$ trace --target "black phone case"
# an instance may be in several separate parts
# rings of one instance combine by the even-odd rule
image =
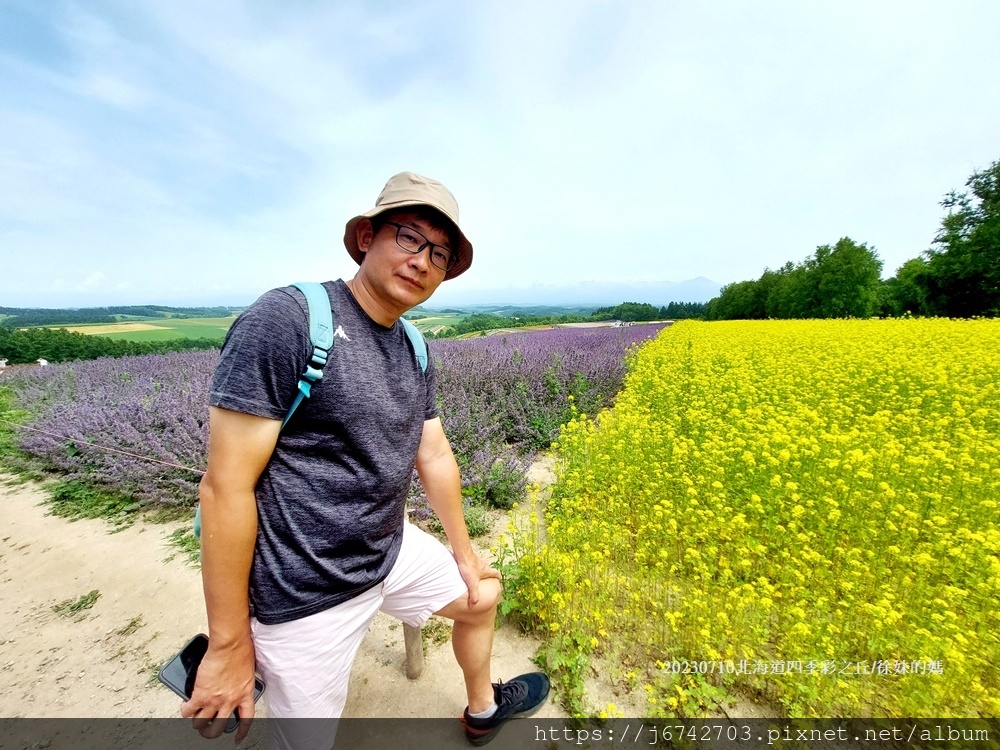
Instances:
[[[159,670],[158,680],[184,700],[189,700],[193,691],[199,664],[207,651],[208,639],[204,634],[197,634],[171,659]],[[237,710],[229,717],[224,732],[229,733],[237,729],[239,719]],[[255,676],[254,699],[255,703],[264,692],[264,682]]]

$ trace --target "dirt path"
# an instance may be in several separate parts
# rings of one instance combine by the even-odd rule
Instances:
[[[155,681],[155,671],[195,633],[207,631],[199,572],[177,557],[171,560],[166,538],[178,525],[138,524],[114,533],[103,520],[69,521],[46,515],[43,492],[36,484],[0,486],[0,623],[0,717],[177,717],[179,700]],[[393,619],[379,615],[365,640],[353,668],[346,717],[458,717],[466,705],[463,681],[448,642],[430,643],[433,634],[447,637],[441,626],[428,627],[426,669],[416,682],[405,678],[402,627]],[[537,668],[530,663],[538,643],[507,625],[496,632],[493,654],[494,678],[508,678]],[[100,594],[91,608],[61,615],[52,608],[67,600],[76,601],[94,590]],[[541,718],[566,716],[551,702],[538,713]]]

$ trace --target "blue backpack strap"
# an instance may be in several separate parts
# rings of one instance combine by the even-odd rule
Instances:
[[[282,430],[302,401],[311,395],[311,386],[323,378],[323,368],[328,360],[334,344],[334,329],[332,311],[328,294],[323,284],[312,282],[298,282],[290,285],[297,288],[305,295],[308,307],[310,341],[313,348],[309,363],[300,377],[296,397],[283,419]],[[201,539],[201,525],[200,505],[196,510],[193,529],[195,537]]]
[[[401,317],[400,319],[422,371],[426,372],[428,361],[426,343],[422,335],[415,325],[406,319]]]
[[[292,286],[298,289],[305,295],[308,307],[310,344],[313,348],[310,360],[299,380],[296,398],[286,414],[282,423],[282,430],[302,401],[311,395],[311,386],[323,378],[323,368],[328,360],[334,344],[334,330],[331,306],[328,294],[323,284],[312,282],[295,282]]]

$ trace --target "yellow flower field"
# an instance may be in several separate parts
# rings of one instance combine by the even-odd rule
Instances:
[[[512,532],[505,555],[518,558],[506,585],[512,605],[549,636],[549,667],[562,675],[563,691],[579,691],[588,658],[597,653],[622,666],[620,680],[645,690],[650,715],[697,715],[735,691],[779,701],[790,716],[996,716],[1000,711],[1000,388],[1000,320],[903,319],[885,320],[681,322],[633,355],[628,379],[614,409],[597,416],[580,414],[564,428],[558,444],[560,475],[541,520]]]

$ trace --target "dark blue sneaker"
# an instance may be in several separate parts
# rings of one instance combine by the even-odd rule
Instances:
[[[493,715],[485,719],[478,719],[470,716],[467,707],[461,720],[464,725],[467,739],[474,745],[482,745],[492,741],[508,718],[529,716],[539,709],[547,697],[550,689],[549,679],[541,671],[518,676],[507,682],[494,683],[494,699],[498,707]]]

